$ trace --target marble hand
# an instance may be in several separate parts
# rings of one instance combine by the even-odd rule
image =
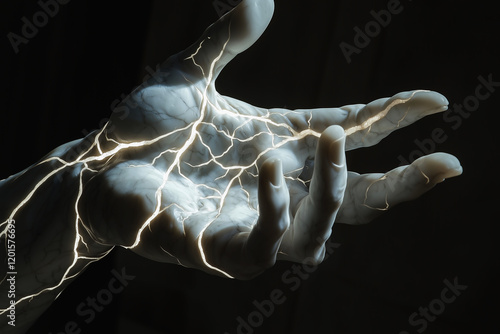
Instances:
[[[17,287],[15,300],[8,300],[9,282],[7,268],[1,268],[0,295],[0,327],[6,326],[7,319],[4,315],[16,308],[20,323],[27,329],[68,284],[91,263],[105,257],[115,246],[124,247],[153,260],[181,265],[218,275],[242,279],[252,278],[273,265],[276,260],[305,261],[319,264],[325,256],[325,242],[330,237],[334,223],[365,224],[398,203],[416,198],[444,179],[459,175],[462,170],[456,157],[442,153],[429,155],[384,174],[359,174],[347,171],[345,151],[375,145],[392,132],[431,114],[446,110],[448,101],[438,93],[421,90],[401,93],[366,104],[355,104],[338,108],[294,110],[260,108],[220,94],[216,91],[215,82],[225,65],[252,45],[264,32],[272,17],[275,2],[269,0],[244,0],[236,8],[207,29],[201,38],[186,50],[168,59],[154,76],[135,90],[117,107],[106,126],[83,139],[60,146],[36,164],[0,182],[0,237],[7,246],[0,249],[0,256],[7,258],[7,247],[14,230],[17,263],[8,270],[16,271]]]
[[[438,93],[420,90],[400,93],[390,98],[379,99],[366,105],[359,104],[329,109],[293,110],[259,108],[219,94],[215,87],[215,81],[225,65],[255,42],[268,26],[274,9],[273,0],[247,0],[207,29],[202,37],[188,49],[170,58],[155,76],[132,93],[126,103],[135,107],[126,114],[114,113],[109,124],[95,137],[100,147],[88,157],[114,152],[96,170],[85,184],[79,206],[84,224],[95,240],[102,244],[122,246],[154,260],[177,263],[216,274],[239,278],[251,278],[274,264],[277,259],[321,263],[325,252],[325,242],[330,236],[334,222],[353,224],[366,223],[396,204],[417,197],[445,179],[461,173],[460,163],[452,156],[440,153],[421,158],[409,166],[397,168],[389,173],[361,175],[347,171],[344,151],[374,145],[395,130],[410,124],[427,115],[446,110],[448,101]]]

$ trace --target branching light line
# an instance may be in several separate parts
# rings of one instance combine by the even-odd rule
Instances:
[[[200,98],[199,115],[196,120],[182,127],[148,140],[123,142],[108,137],[108,123],[95,136],[89,148],[72,161],[68,161],[60,157],[50,157],[40,162],[37,166],[47,164],[55,167],[34,184],[24,197],[12,210],[5,221],[0,224],[0,238],[4,238],[7,247],[7,231],[21,209],[26,206],[43,186],[48,184],[55,176],[68,170],[79,171],[78,188],[74,205],[74,238],[72,246],[72,261],[55,285],[43,288],[36,292],[18,299],[16,303],[28,302],[40,294],[58,289],[68,280],[77,276],[79,271],[75,272],[78,261],[86,261],[85,266],[106,256],[111,250],[95,257],[87,256],[80,253],[82,248],[89,249],[89,240],[85,240],[84,235],[91,235],[90,229],[83,233],[87,228],[79,211],[79,204],[84,192],[85,176],[97,173],[94,164],[101,165],[109,163],[120,153],[128,150],[153,146],[180,134],[186,134],[186,140],[178,147],[170,147],[158,153],[144,164],[129,164],[129,168],[155,166],[160,159],[164,158],[170,163],[163,173],[161,182],[155,190],[153,213],[138,227],[132,244],[120,246],[127,249],[133,249],[141,245],[141,235],[147,229],[151,230],[151,226],[156,218],[171,208],[181,212],[183,231],[185,236],[184,222],[196,213],[176,203],[165,204],[164,191],[168,183],[174,175],[194,187],[200,194],[200,201],[212,200],[217,203],[215,207],[206,208],[207,217],[210,217],[197,236],[197,245],[200,257],[206,267],[223,275],[232,278],[230,274],[210,263],[210,256],[204,248],[204,237],[210,226],[220,217],[223,208],[233,189],[240,191],[247,200],[250,210],[258,210],[250,204],[251,194],[244,186],[243,178],[257,179],[258,175],[258,162],[270,152],[310,136],[319,138],[321,134],[311,128],[313,113],[307,119],[308,128],[299,131],[293,127],[285,114],[263,110],[261,115],[254,115],[238,112],[237,107],[232,106],[230,101],[212,100],[214,89],[215,71],[231,39],[231,26],[229,26],[228,37],[216,57],[205,70],[196,59],[202,49],[209,44],[206,40],[202,41],[195,52],[183,60],[192,62],[200,71],[204,79],[201,86],[190,85],[196,91],[192,93]],[[365,130],[370,131],[373,125],[387,116],[391,109],[409,101],[420,91],[415,91],[408,99],[395,99],[385,108],[358,125],[345,129],[346,137]],[[269,142],[270,146],[256,151],[251,161],[237,164],[233,161],[227,164],[227,157],[248,143],[254,144],[261,141]],[[214,173],[212,182],[205,184],[200,184],[188,176],[186,170],[201,170],[206,167],[216,169],[218,174]],[[211,133],[226,145],[219,151],[210,144],[211,137],[201,134]],[[257,133],[247,134],[246,129],[255,123],[263,130]],[[236,125],[232,131],[219,120],[230,119]],[[188,156],[195,151],[203,157],[198,161],[191,161]],[[162,246],[162,251],[182,265],[182,261]],[[306,184],[307,182],[287,175],[286,179],[294,179]],[[365,206],[366,203],[370,186],[366,189]],[[379,210],[387,210],[389,205],[386,200],[387,208],[373,208]],[[4,314],[8,309],[0,310],[0,314]]]

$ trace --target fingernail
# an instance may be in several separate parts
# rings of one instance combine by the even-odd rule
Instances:
[[[343,141],[339,140],[340,141],[335,142],[330,145],[330,149],[329,151],[331,163],[337,168],[340,168],[344,166],[344,157],[345,155]]]
[[[439,183],[443,182],[448,179],[461,175],[463,173],[463,169],[460,165],[459,167],[453,168],[448,170],[444,173],[442,173],[436,177],[434,181],[435,183]]]
[[[417,161],[413,162],[420,166],[419,168],[422,174],[427,178],[428,182],[435,184],[443,182],[447,179],[461,175],[463,170],[459,160],[455,156],[445,153],[437,152],[439,153],[434,153],[416,160]]]
[[[431,91],[424,91],[426,92],[416,93],[414,99],[419,101],[424,109],[423,116],[426,116],[442,112],[448,109],[449,102],[446,97],[439,93]]]

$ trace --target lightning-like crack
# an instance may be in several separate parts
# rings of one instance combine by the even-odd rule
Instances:
[[[369,195],[368,195],[370,190],[375,184],[379,182],[386,181],[388,178],[387,174],[385,175],[384,175],[378,179],[374,180],[366,189],[364,199],[363,206],[364,206],[370,209],[381,211],[385,211],[389,210],[390,206],[388,202],[388,191],[386,191],[385,200],[385,206],[381,208],[377,207],[374,207],[367,204]]]
[[[373,124],[374,124],[387,116],[388,113],[395,107],[399,105],[404,104],[408,102],[413,99],[413,97],[418,93],[429,92],[425,90],[415,90],[408,98],[404,99],[395,99],[385,108],[374,115],[370,117],[360,124],[349,128],[345,129],[346,136],[349,136],[357,132],[362,131],[368,129],[370,131]],[[399,127],[401,122],[405,119],[409,110],[409,108],[398,122],[397,127]]]
[[[167,154],[174,155],[173,160],[164,173],[162,181],[156,190],[154,211],[139,228],[132,244],[121,246],[127,249],[134,249],[140,245],[142,232],[151,226],[152,222],[164,211],[174,206],[187,214],[181,221],[184,229],[184,222],[191,213],[174,203],[164,208],[163,190],[174,171],[197,188],[209,194],[201,198],[218,201],[216,214],[204,226],[199,233],[197,243],[200,256],[205,266],[228,277],[233,278],[230,274],[210,263],[204,247],[204,237],[211,224],[219,218],[232,188],[238,185],[249,202],[251,197],[249,192],[244,188],[243,176],[258,178],[258,161],[269,152],[276,150],[292,142],[298,141],[309,136],[320,137],[321,133],[311,129],[312,112],[307,121],[309,128],[298,131],[287,121],[286,115],[268,111],[258,115],[253,115],[238,113],[230,105],[223,107],[210,99],[209,94],[214,83],[216,66],[224,54],[231,37],[231,29],[229,25],[229,34],[218,55],[206,70],[195,59],[204,46],[204,40],[200,43],[196,51],[183,61],[191,61],[198,68],[205,79],[203,89],[198,89],[194,86],[201,100],[198,119],[183,127],[147,140],[123,143],[107,137],[107,124],[95,136],[89,148],[72,161],[67,161],[59,157],[51,157],[42,161],[38,165],[56,163],[60,165],[42,177],[13,209],[6,220],[0,224],[0,238],[5,238],[7,245],[7,231],[21,209],[26,206],[36,193],[55,176],[67,169],[80,166],[77,196],[73,207],[75,212],[73,251],[73,260],[57,283],[32,294],[16,300],[15,305],[25,301],[29,301],[45,292],[56,290],[68,280],[77,276],[81,271],[74,272],[77,263],[83,260],[88,261],[84,267],[106,256],[111,250],[99,256],[90,257],[80,254],[79,247],[85,247],[88,251],[88,245],[81,232],[81,227],[86,228],[79,213],[78,205],[83,194],[85,173],[97,173],[90,166],[96,162],[105,163],[123,151],[151,146],[182,132],[188,132],[187,141],[179,148],[169,148],[157,154],[149,163],[142,165],[132,165],[128,167],[154,166],[159,159]],[[261,150],[250,163],[239,165],[226,165],[222,159],[238,144],[249,143],[265,136],[269,137],[271,145]],[[221,190],[208,184],[197,184],[181,172],[183,164],[195,170],[211,164],[221,169],[221,175],[214,178],[214,182],[225,180]],[[370,133],[372,125],[384,118],[392,108],[409,101],[420,91],[416,91],[407,99],[396,99],[385,108],[358,125],[345,129],[346,136],[365,130]],[[210,143],[206,141],[200,133],[203,127],[209,127],[227,140],[228,146],[220,153],[213,152]],[[194,164],[183,160],[186,153],[192,148],[196,141],[206,150],[208,160]],[[237,135],[251,122],[259,122],[265,130],[242,138]],[[240,124],[231,131],[226,128],[222,129],[215,124],[218,116],[223,117],[231,117]],[[104,137],[107,142],[115,146],[107,150],[100,145]],[[209,120],[208,107],[217,111],[213,118]],[[163,252],[175,259],[182,266],[182,262],[162,247]],[[368,187],[365,196],[365,206],[368,196],[368,192],[373,184],[385,178],[381,178]],[[308,182],[287,175],[286,179],[295,179],[305,184]],[[389,206],[386,199],[387,208],[372,208],[379,210],[387,210]],[[4,314],[9,309],[0,309],[0,314]],[[398,122],[398,126],[407,115]]]

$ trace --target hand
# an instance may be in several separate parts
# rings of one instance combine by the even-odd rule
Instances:
[[[156,75],[133,92],[125,103],[135,107],[126,114],[114,113],[109,124],[96,135],[94,148],[81,160],[89,162],[79,206],[82,222],[94,240],[103,245],[120,245],[153,260],[175,263],[220,275],[239,278],[251,278],[274,264],[277,259],[321,263],[325,253],[325,242],[330,236],[334,222],[353,224],[367,223],[382,212],[398,203],[416,198],[443,180],[461,174],[460,163],[452,156],[441,153],[423,157],[409,166],[400,167],[386,174],[361,175],[347,172],[345,150],[374,145],[395,130],[410,124],[427,115],[446,110],[448,101],[438,93],[423,91],[405,92],[364,105],[360,104],[331,109],[293,110],[259,108],[219,94],[214,83],[226,64],[253,44],[265,30],[271,19],[275,4],[269,0],[244,0],[239,6],[207,29],[201,39],[186,50],[170,58]]]

